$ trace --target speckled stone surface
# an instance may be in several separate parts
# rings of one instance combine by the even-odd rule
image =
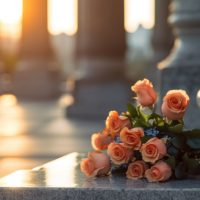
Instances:
[[[200,124],[198,119],[200,118],[200,108],[198,104],[197,98],[197,94],[200,89],[200,67],[198,66],[191,66],[189,67],[179,67],[175,68],[171,67],[172,68],[166,68],[160,71],[161,78],[160,83],[161,81],[161,86],[160,95],[161,97],[165,97],[164,96],[168,90],[175,89],[182,89],[186,90],[190,98],[190,104],[185,115],[184,119],[186,128],[192,129],[196,128],[200,128]]]
[[[0,200],[42,200],[69,200],[67,199],[80,200],[101,200],[105,199],[126,200],[132,199],[137,200],[145,200],[149,199],[154,200],[195,200],[200,199],[200,178],[178,181],[171,181],[164,183],[149,183],[145,180],[132,181],[121,176],[113,176],[88,179],[79,171],[79,163],[82,155],[77,153],[72,153],[42,166],[29,170],[22,170],[5,177],[0,180]]]

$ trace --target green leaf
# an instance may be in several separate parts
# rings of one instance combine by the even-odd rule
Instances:
[[[196,136],[200,136],[200,129],[194,129],[190,131],[190,133],[196,135]]]
[[[148,121],[149,115],[145,113],[142,111],[140,106],[139,106],[136,108],[140,119],[141,119],[146,122]]]
[[[168,154],[172,156],[178,156],[180,152],[181,151],[172,144],[170,145],[166,145],[168,146],[167,149]]]
[[[112,166],[111,171],[111,173],[116,175],[119,174],[120,175],[121,174],[125,175],[126,171],[127,171],[128,165],[117,165],[119,166],[116,165],[114,166]]]
[[[162,118],[162,116],[156,113],[152,113],[150,117],[150,119],[159,118],[163,119]]]
[[[138,117],[138,113],[136,108],[134,107],[136,106],[134,106],[130,103],[127,104],[127,109],[130,114],[132,118],[134,118]]]
[[[170,156],[169,158],[164,161],[174,170],[176,166],[176,160],[174,156]]]
[[[194,138],[192,137],[200,138],[200,129],[195,129],[191,130],[183,131],[182,134],[183,134],[189,138]]]
[[[133,122],[133,127],[143,127],[143,125],[139,119],[138,118],[135,122],[134,124]]]
[[[190,164],[188,166],[188,172],[191,174],[199,174],[200,172],[200,165],[198,161],[194,159],[190,159]]]
[[[183,120],[170,120],[169,123],[170,126],[174,126],[178,124],[183,124],[184,126],[184,124]]]
[[[198,160],[194,158],[189,158],[187,154],[185,154],[183,158],[184,161],[188,169],[188,171],[191,175],[192,174],[200,173],[200,164]]]
[[[135,119],[134,127],[139,127],[148,128],[152,126],[147,122],[143,120],[145,119],[139,118],[136,120]]]
[[[171,132],[176,133],[181,133],[183,129],[184,125],[180,123],[172,126],[169,126],[168,130]]]
[[[152,113],[149,118],[150,119],[163,120],[164,121],[162,116],[156,113]]]
[[[192,148],[193,149],[200,149],[200,138],[195,137],[193,138],[189,138],[187,141],[188,146]]]
[[[137,108],[133,107],[135,108],[134,113],[136,109],[136,111],[137,115],[134,120],[136,122],[132,123],[134,124],[134,127],[140,127],[147,128],[151,127],[151,125],[148,121],[148,115],[147,115],[140,110],[140,106],[135,107]],[[131,109],[131,105],[129,105],[129,110]]]
[[[157,126],[160,127],[164,127],[165,125],[165,124],[164,120],[158,120],[157,122]]]
[[[138,150],[134,150],[134,156],[136,160],[142,160],[142,155],[140,151]]]
[[[143,143],[147,143],[146,142],[153,137],[150,136],[145,136],[141,138],[141,142]]]
[[[178,136],[177,137],[173,137],[171,141],[171,142],[176,148],[181,149],[185,149],[186,147],[186,142],[184,137]]]
[[[152,113],[150,117],[149,116],[149,120],[154,120],[154,126],[162,127],[165,126],[165,122],[162,116],[161,116],[156,113]]]
[[[182,162],[181,162],[176,166],[175,171],[175,177],[178,179],[184,179],[185,178],[187,174],[186,173],[186,167],[184,163]]]

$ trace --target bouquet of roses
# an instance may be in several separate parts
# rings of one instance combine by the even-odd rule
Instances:
[[[96,150],[87,154],[89,156],[81,161],[81,170],[85,175],[89,177],[109,175],[111,173],[124,173],[129,178],[134,180],[142,178],[146,178],[150,182],[167,181],[170,177],[173,178],[181,179],[186,177],[191,174],[200,174],[200,130],[196,129],[192,130],[185,130],[183,118],[186,110],[189,104],[189,98],[187,94],[184,90],[171,90],[167,92],[163,99],[163,102],[161,107],[162,115],[160,115],[154,112],[154,105],[157,99],[157,94],[154,89],[152,84],[149,80],[145,79],[137,82],[131,87],[132,91],[136,93],[137,97],[135,97],[137,103],[133,104],[128,104],[128,111],[120,114],[116,111],[110,111],[105,123],[105,128],[103,131],[93,134],[91,138],[92,147]],[[108,151],[106,153],[102,151]]]

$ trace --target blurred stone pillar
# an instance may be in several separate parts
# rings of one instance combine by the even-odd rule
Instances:
[[[173,37],[171,28],[168,22],[169,12],[169,7],[171,0],[155,0],[155,23],[153,31],[153,36],[152,40],[153,46],[155,52],[155,56],[154,58],[157,63],[165,58],[169,53],[173,46]]]
[[[47,98],[51,98],[58,95],[59,91],[59,71],[50,45],[50,41],[49,34],[47,28],[48,17],[47,12],[48,11],[47,0],[23,0],[22,32],[19,54],[19,61],[16,67],[13,79],[14,92],[18,96],[23,98],[40,99]]]
[[[74,92],[74,104],[67,108],[67,115],[70,117],[85,118],[92,119],[105,118],[109,110],[114,109],[121,111],[125,109],[125,106],[128,100],[128,91],[129,89],[125,83],[124,60],[126,45],[124,25],[124,0],[79,0],[78,9],[78,25],[77,44],[76,51],[78,64]]]
[[[197,104],[196,96],[198,91],[200,88],[200,13],[200,0],[172,0],[172,14],[170,18],[170,23],[172,24],[176,39],[173,51],[168,59],[164,60],[159,66],[161,74],[161,97],[170,89],[185,89],[190,96],[191,100],[190,105],[185,117],[186,122],[186,126],[191,128],[200,127],[199,118],[200,120],[200,110]]]
[[[0,50],[0,95],[1,95],[5,92],[4,85],[4,77],[5,71],[4,66],[2,60],[2,56],[1,47]]]

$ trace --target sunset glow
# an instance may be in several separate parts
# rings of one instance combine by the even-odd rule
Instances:
[[[48,0],[48,28],[50,33],[54,35],[62,33],[66,33],[68,35],[74,35],[77,31],[78,27],[77,16],[78,5],[78,0]],[[154,13],[155,7],[154,9],[155,0],[125,0],[125,30],[128,32],[134,32],[137,28],[139,24],[143,24],[144,28],[151,29],[154,25]],[[0,31],[1,38],[7,37],[20,38],[21,28],[22,6],[22,0],[0,0],[0,27],[1,33]]]
[[[155,0],[125,0],[125,30],[128,32],[134,32],[137,28],[139,24],[143,25],[143,27],[149,29],[153,28],[154,24],[154,20]]]
[[[0,32],[1,37],[5,38],[6,37],[18,38],[20,36],[21,28],[22,7],[22,0],[0,0]]]
[[[3,94],[5,95],[0,95],[0,120],[1,124],[0,129],[0,136],[13,136],[23,134],[25,131],[26,127],[24,119],[24,111],[17,102],[17,99],[14,95],[10,94]]]
[[[66,33],[68,35],[74,35],[77,31],[78,26],[77,23],[77,0],[49,0],[49,9],[48,7],[49,14],[48,18],[49,20],[48,29],[49,27],[49,32],[54,35],[62,33]]]

